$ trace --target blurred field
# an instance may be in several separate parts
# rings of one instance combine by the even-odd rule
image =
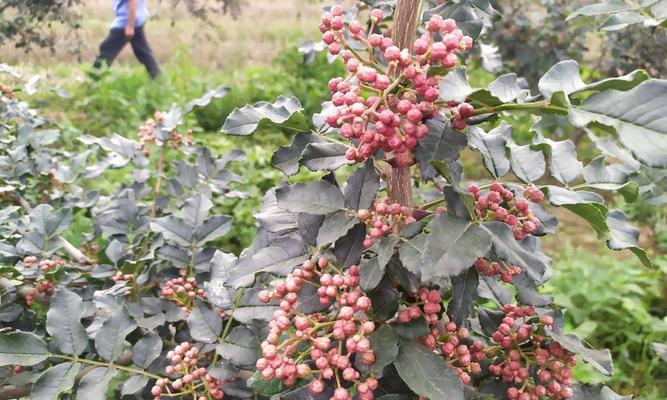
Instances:
[[[195,65],[205,69],[226,69],[249,65],[270,63],[285,44],[315,36],[322,2],[310,0],[252,0],[243,2],[240,16],[236,20],[229,15],[210,15],[210,21],[206,22],[193,17],[182,7],[172,8],[170,0],[149,0],[149,8],[153,16],[146,26],[148,38],[159,61],[164,64],[172,62],[179,56],[189,57]],[[81,18],[81,28],[74,32],[61,26],[54,26],[57,43],[55,52],[45,49],[37,49],[27,54],[21,49],[15,49],[11,45],[0,47],[0,62],[12,64],[39,64],[92,62],[113,18],[113,13],[110,0],[85,0],[83,4],[74,10]],[[137,63],[128,45],[117,61],[122,64]]]

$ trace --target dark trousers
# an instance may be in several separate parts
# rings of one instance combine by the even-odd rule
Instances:
[[[104,41],[100,44],[99,54],[95,60],[94,67],[98,68],[102,67],[104,63],[111,65],[120,52],[128,42],[123,28],[112,28]],[[154,78],[161,74],[159,65],[152,52],[147,40],[142,26],[135,28],[135,34],[130,42],[134,53],[137,58],[146,68],[150,76]]]

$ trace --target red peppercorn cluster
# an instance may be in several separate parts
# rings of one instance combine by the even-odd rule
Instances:
[[[485,221],[502,221],[511,226],[515,239],[520,240],[524,239],[528,235],[534,233],[540,227],[540,221],[531,213],[530,202],[537,203],[541,202],[544,198],[543,193],[538,189],[534,187],[529,187],[524,189],[523,196],[526,198],[519,198],[510,190],[506,188],[499,182],[493,182],[490,186],[488,194],[483,194],[478,186],[474,185],[468,186],[468,191],[474,196],[477,216]]]
[[[425,288],[421,288],[418,293],[418,302],[400,311],[397,319],[402,323],[407,323],[423,315],[430,327],[430,332],[425,336],[418,339],[418,341],[435,352],[442,355],[446,361],[454,370],[465,385],[471,382],[471,374],[478,374],[481,370],[480,364],[485,358],[485,347],[483,342],[470,340],[470,334],[467,328],[457,327],[456,323],[441,321],[439,315],[442,309],[442,300],[441,293],[437,290]]]
[[[223,399],[224,395],[222,388],[226,381],[216,379],[208,373],[206,367],[202,365],[206,357],[199,357],[199,349],[188,342],[184,342],[174,348],[174,350],[167,352],[167,358],[171,363],[164,369],[167,375],[176,377],[176,379],[164,378],[158,379],[150,391],[155,400],[159,400],[163,398],[171,398],[180,395],[199,400]]]
[[[123,281],[127,282],[131,282],[135,280],[135,278],[133,274],[125,274],[121,271],[117,271],[111,279],[115,282]]]
[[[163,141],[157,137],[155,130],[159,129],[159,125],[165,116],[163,112],[156,112],[153,118],[148,119],[139,127],[138,134],[140,147],[147,157],[149,153],[146,147],[149,143],[153,143],[159,147],[163,145]],[[169,143],[173,149],[177,149],[181,144],[185,144],[186,146],[190,146],[194,143],[192,130],[188,130],[185,135],[175,132],[170,132]]]
[[[418,140],[429,133],[424,121],[435,116],[441,107],[445,107],[453,117],[453,125],[459,130],[466,126],[465,119],[473,115],[474,109],[467,103],[435,104],[439,97],[438,77],[428,75],[431,67],[440,66],[451,69],[458,61],[456,54],[472,48],[472,39],[462,33],[452,18],[444,20],[438,15],[432,17],[426,25],[427,33],[415,40],[412,51],[395,46],[391,38],[373,32],[383,18],[382,10],[375,9],[370,12],[371,27],[367,30],[356,20],[345,24],[343,7],[336,5],[323,15],[320,24],[323,40],[332,55],[340,55],[346,65],[349,75],[345,78],[339,77],[328,81],[334,107],[325,119],[331,127],[340,128],[341,137],[355,141],[356,146],[346,153],[347,159],[362,162],[381,149],[387,153],[394,153],[394,163],[404,167],[414,164],[413,150]],[[346,36],[367,46],[367,51],[364,57],[349,45]],[[388,65],[386,69],[376,60],[379,52]],[[372,94],[365,99],[364,93]]]
[[[484,258],[478,258],[474,264],[474,266],[477,272],[486,276],[500,276],[504,282],[511,282],[513,278],[522,273],[522,268],[515,265],[509,265],[502,260],[496,261],[491,261]]]
[[[16,100],[17,98],[11,86],[4,84],[0,82],[0,95],[10,100]]]
[[[357,212],[358,219],[366,224],[367,228],[367,233],[363,243],[364,247],[369,248],[379,239],[392,233],[396,228],[416,221],[412,214],[412,209],[401,205],[397,203],[390,203],[389,198],[384,199],[376,200],[370,209],[362,209]]]
[[[417,319],[423,315],[426,321],[430,325],[434,325],[438,323],[439,319],[439,314],[442,308],[442,298],[440,292],[434,289],[430,291],[428,288],[422,287],[418,293],[418,301],[414,304],[410,305],[399,312],[398,317],[399,321],[406,324],[412,320]]]
[[[53,295],[55,289],[54,284],[47,280],[43,280],[38,282],[37,282],[34,288],[29,288],[25,298],[26,304],[29,308],[34,303],[34,299],[38,294],[42,294],[46,297],[49,297]]]
[[[345,386],[356,384],[356,391],[360,399],[367,400],[373,399],[373,391],[377,386],[377,381],[371,377],[363,379],[354,366],[354,362],[358,357],[363,364],[370,365],[375,362],[375,356],[371,349],[368,337],[375,329],[374,323],[367,318],[366,312],[371,309],[371,300],[359,290],[359,267],[354,265],[343,271],[339,270],[324,257],[320,257],[316,262],[308,260],[276,284],[274,289],[260,292],[258,296],[261,302],[268,303],[271,299],[280,301],[280,309],[275,312],[273,319],[269,324],[269,335],[261,345],[262,357],[255,363],[263,379],[277,379],[292,387],[299,378],[313,378],[308,389],[315,394],[322,393],[325,388],[324,381],[336,378],[337,386],[333,398],[339,400],[349,400],[353,397]],[[321,312],[306,314],[297,311],[298,297],[304,285],[316,285],[321,304],[328,305],[327,309]]]
[[[56,257],[53,259],[42,260],[40,261],[37,257],[33,256],[27,256],[23,259],[23,263],[25,267],[30,267],[34,265],[38,265],[40,272],[44,273],[48,273],[48,272],[53,270],[60,266],[63,266],[65,263],[63,259]]]
[[[508,399],[531,400],[551,399],[556,400],[572,398],[573,392],[569,385],[572,383],[572,368],[576,363],[576,355],[562,348],[558,342],[548,340],[545,330],[553,327],[553,317],[546,315],[538,318],[533,307],[522,307],[512,304],[502,307],[505,314],[502,322],[492,336],[493,340],[501,347],[488,371],[493,375],[500,377],[503,381],[515,385],[507,390]]]
[[[170,279],[162,285],[160,295],[164,298],[175,303],[187,312],[191,311],[195,304],[195,300],[198,295],[201,298],[206,299],[206,295],[205,290],[197,287],[197,281],[195,277],[182,277]]]

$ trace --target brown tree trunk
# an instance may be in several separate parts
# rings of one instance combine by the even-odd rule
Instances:
[[[414,40],[416,31],[419,21],[419,15],[421,0],[397,0],[392,35],[392,39],[395,45],[401,49],[407,48],[410,49]],[[392,166],[387,184],[390,200],[404,206],[413,207],[412,188],[412,179],[409,167],[404,167]]]

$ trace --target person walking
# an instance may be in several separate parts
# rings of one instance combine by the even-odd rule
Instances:
[[[101,44],[99,49],[99,53],[94,63],[94,68],[100,68],[104,65],[111,65],[125,45],[129,42],[137,59],[144,65],[152,78],[158,77],[161,73],[160,66],[155,58],[146,38],[144,30],[144,26],[149,16],[149,12],[146,5],[146,0],[113,0],[113,5],[115,14],[115,18],[111,26],[109,34]]]

